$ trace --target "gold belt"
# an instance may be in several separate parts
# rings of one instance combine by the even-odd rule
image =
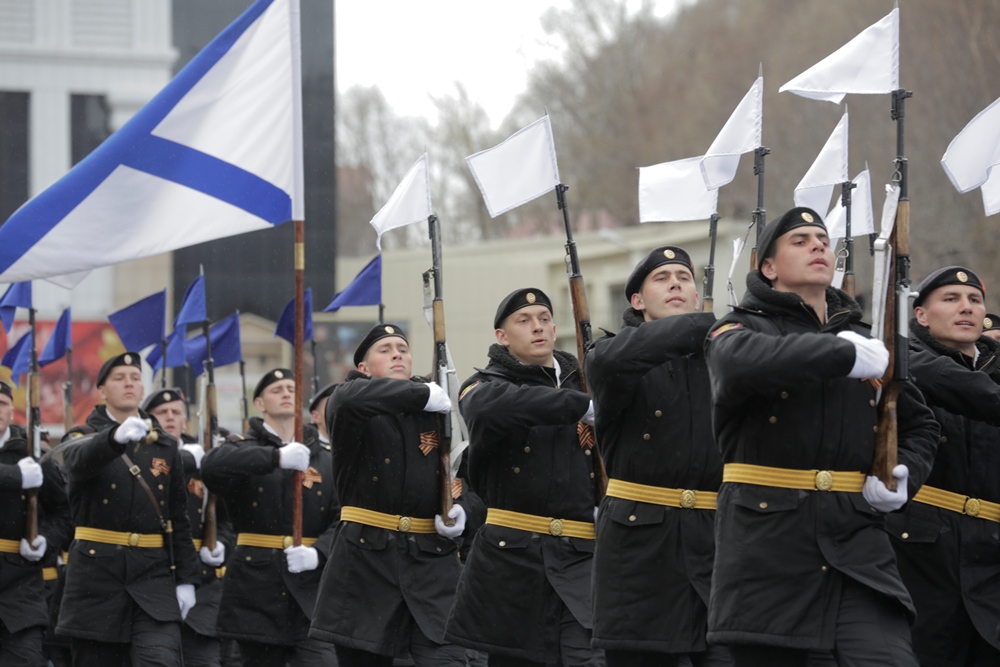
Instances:
[[[5,553],[20,554],[20,541],[16,540],[0,539],[0,553]]]
[[[46,567],[42,569],[43,577],[43,581],[49,581],[56,580],[58,577],[58,572],[56,567]]]
[[[196,551],[200,551],[203,545],[203,541],[202,540],[197,538],[193,538],[192,540],[194,544],[194,547]]]
[[[606,495],[611,497],[671,507],[690,509],[716,510],[717,492],[701,491],[653,486],[611,479],[608,484]]]
[[[239,533],[237,537],[237,546],[246,546],[276,549],[284,549],[293,546],[293,536],[272,535],[248,533]],[[302,546],[312,546],[317,540],[317,538],[309,537],[302,537]]]
[[[735,482],[790,489],[844,492],[861,492],[867,476],[863,473],[854,471],[798,470],[737,463],[724,464],[723,482]]]
[[[593,523],[563,519],[550,518],[493,508],[489,508],[487,512],[486,524],[494,525],[537,533],[595,540],[595,528]]]
[[[226,566],[223,566],[216,568],[215,572],[217,579],[220,579],[224,577],[226,572]]]
[[[433,519],[423,518],[418,518],[389,514],[351,506],[344,506],[341,510],[341,520],[401,532],[424,534],[434,534],[436,531]]]
[[[914,501],[977,518],[1000,523],[1000,503],[987,501],[925,485],[921,487],[913,499]]]
[[[163,534],[143,534],[113,531],[101,529],[77,526],[74,533],[75,540],[82,540],[114,545],[145,548],[162,548],[164,545]]]

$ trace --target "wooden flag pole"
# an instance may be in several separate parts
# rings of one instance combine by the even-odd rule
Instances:
[[[299,398],[304,387],[304,269],[305,261],[304,238],[304,220],[295,220],[294,268],[295,276],[294,337],[294,362],[295,402],[294,437],[296,442],[303,442],[303,417]],[[300,546],[302,542],[303,509],[302,504],[302,472],[295,471],[293,481],[293,546]]]

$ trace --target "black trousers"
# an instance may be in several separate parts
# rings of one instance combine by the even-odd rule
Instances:
[[[637,652],[606,649],[605,653],[608,667],[732,667],[733,661],[729,648],[722,646],[710,646],[706,651],[682,654],[673,654],[650,652]]]
[[[104,642],[72,638],[73,667],[112,667],[131,664],[131,667],[178,667],[182,666],[181,647],[181,632],[179,623],[158,621],[150,616],[132,601],[131,636],[130,643]]]
[[[239,649],[244,667],[308,667],[337,667],[338,663],[334,647],[330,644],[306,637],[298,641],[293,645],[279,645],[254,642],[238,641]]]
[[[425,636],[414,622],[410,640],[410,653],[415,667],[464,667],[467,663],[465,648],[454,644],[438,644]],[[336,645],[336,652],[340,667],[391,667],[394,662],[393,657],[380,655],[362,650]]]
[[[825,659],[838,667],[919,667],[912,648],[908,618],[905,609],[897,602],[845,576],[838,612],[833,652]],[[812,667],[823,652],[768,646],[734,644],[730,646],[736,667]]]
[[[560,620],[560,658],[554,665],[565,667],[603,667],[605,663],[605,653],[603,649],[591,648],[592,630],[583,627],[563,603]],[[528,667],[533,666],[546,667],[546,663],[529,661],[525,659],[491,654],[488,659],[488,667]]]
[[[221,639],[205,636],[197,633],[187,625],[181,625],[181,635],[184,667],[222,667],[221,658]]]
[[[33,626],[14,633],[10,632],[4,623],[0,622],[0,665],[14,667],[43,667],[47,664],[43,652],[43,626]]]

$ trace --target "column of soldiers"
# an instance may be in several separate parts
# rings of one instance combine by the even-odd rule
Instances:
[[[836,261],[824,223],[815,211],[795,207],[764,229],[742,303],[720,319],[701,311],[692,261],[682,247],[663,246],[650,251],[627,278],[622,329],[593,343],[582,368],[574,356],[556,349],[553,303],[540,288],[517,288],[498,305],[487,365],[462,384],[458,407],[469,425],[470,445],[454,484],[442,480],[439,453],[443,421],[455,407],[444,388],[414,374],[407,337],[395,324],[379,324],[360,342],[349,377],[318,392],[307,404],[314,423],[296,443],[293,422],[301,405],[291,371],[277,368],[262,376],[252,395],[260,417],[207,453],[183,433],[186,409],[182,391],[164,388],[142,401],[141,360],[131,351],[106,361],[96,381],[104,402],[40,463],[30,458],[24,429],[11,423],[12,391],[0,386],[0,665],[44,665],[45,580],[57,562],[65,565],[55,633],[71,642],[73,665],[222,665],[235,642],[243,665],[576,665],[981,667],[1000,664],[1000,347],[990,334],[1000,319],[985,312],[985,284],[969,268],[950,266],[931,273],[918,288],[911,324],[911,378],[898,397],[898,460],[890,486],[869,472],[876,451],[878,383],[889,363],[889,351],[871,336],[853,297],[831,286]],[[25,538],[24,509],[29,491],[38,490],[39,537]],[[292,489],[299,472],[302,486],[302,544],[293,545]],[[215,544],[202,541],[208,492],[218,495]],[[601,452],[609,477],[605,496],[595,482],[595,452]],[[583,371],[594,393],[580,391]]]

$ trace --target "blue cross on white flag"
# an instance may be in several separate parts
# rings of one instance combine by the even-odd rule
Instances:
[[[299,0],[258,0],[209,44],[135,116],[57,182],[27,202],[0,227],[0,283],[30,280],[86,271],[219,238],[271,227],[303,216],[303,190],[299,16]]]

